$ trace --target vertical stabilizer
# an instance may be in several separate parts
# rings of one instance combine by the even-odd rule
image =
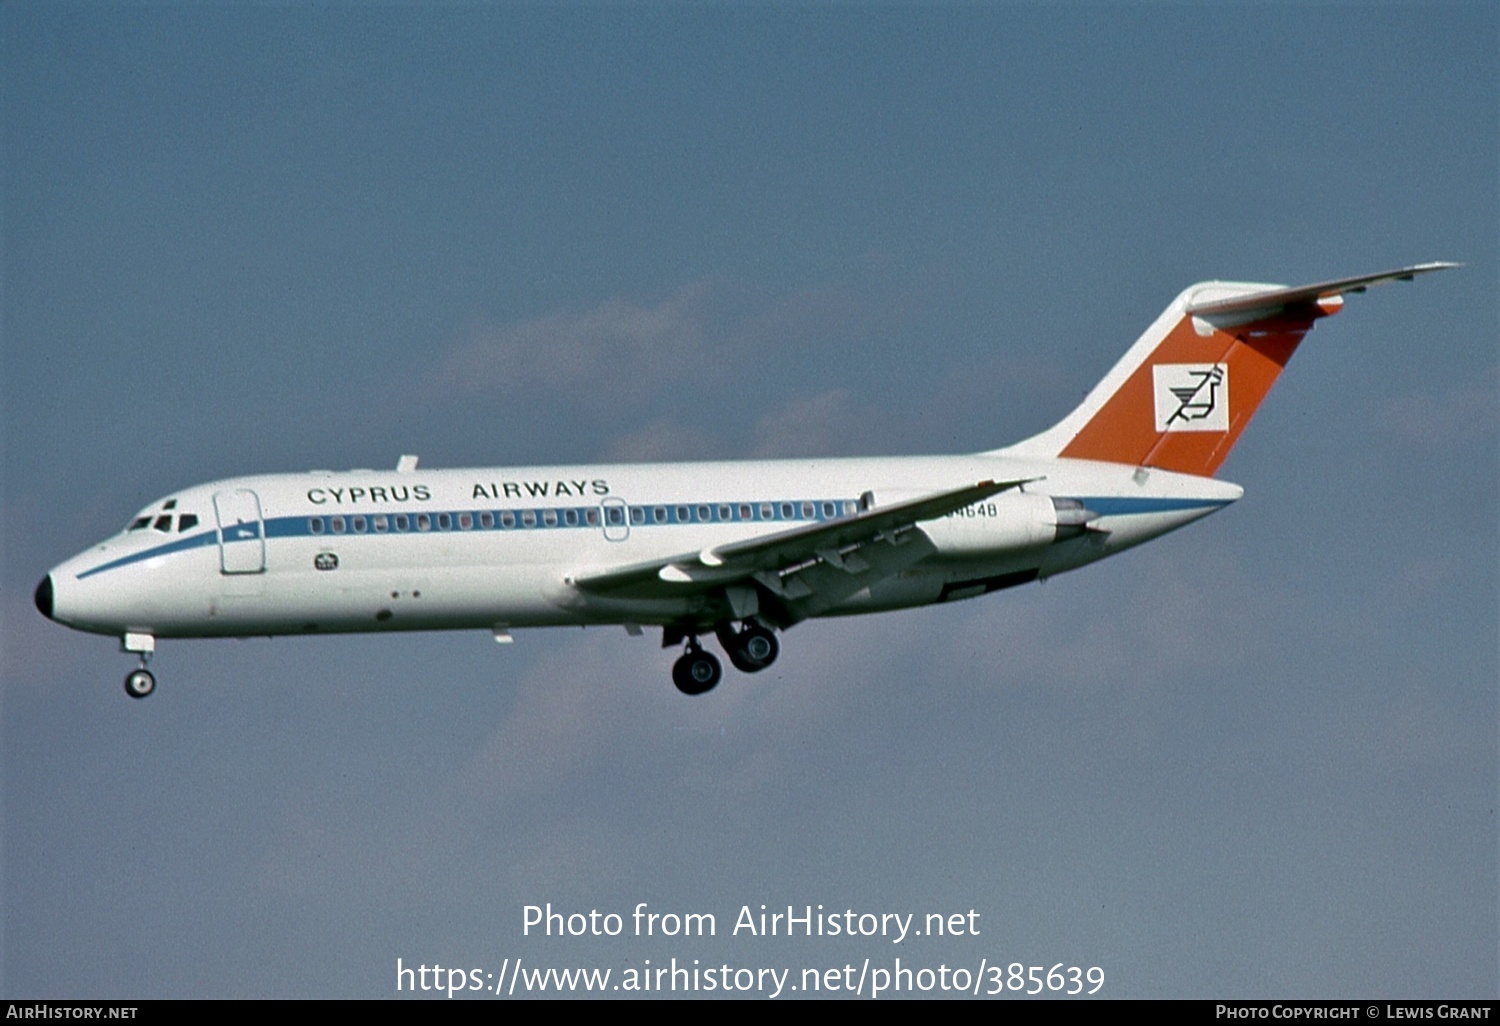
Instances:
[[[1315,320],[1339,312],[1345,293],[1358,293],[1373,285],[1459,265],[1431,263],[1378,274],[1291,288],[1257,283],[1203,282],[1184,290],[1072,413],[1047,431],[1000,451],[1017,456],[1084,459],[1151,467],[1210,477],[1220,466]]]

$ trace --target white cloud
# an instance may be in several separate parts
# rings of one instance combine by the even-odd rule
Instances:
[[[725,458],[731,455],[722,437],[713,431],[685,424],[671,417],[659,417],[622,433],[610,434],[608,446],[597,456],[601,462],[646,462]]]
[[[706,280],[685,285],[655,304],[620,298],[609,299],[586,311],[557,313],[506,324],[479,324],[440,360],[429,380],[429,390],[439,394],[485,392],[516,396],[534,388],[568,402],[580,393],[607,388],[613,401],[635,403],[660,393],[668,383],[701,370],[714,315],[716,285]]]
[[[774,458],[809,457],[847,452],[859,443],[863,420],[848,389],[838,388],[813,396],[791,398],[775,409],[768,411],[755,426],[752,454],[759,457]]]
[[[423,376],[422,393],[432,402],[483,394],[514,403],[538,403],[620,421],[648,408],[670,405],[675,418],[694,410],[721,414],[725,405],[744,407],[746,398],[763,398],[767,405],[798,393],[801,378],[787,369],[806,365],[808,355],[835,345],[855,352],[859,339],[874,337],[908,316],[915,293],[870,283],[816,285],[774,295],[710,278],[687,283],[659,301],[616,296],[581,310],[559,312],[508,323],[480,322],[438,356],[434,367]],[[642,437],[623,441],[616,446],[627,457],[664,455],[674,447],[660,448],[669,421],[658,420]]]

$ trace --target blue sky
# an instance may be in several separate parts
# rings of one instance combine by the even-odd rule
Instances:
[[[1497,305],[1497,16],[1489,5],[772,6],[141,7],[23,3],[0,7],[4,195],[0,647],[4,759],[4,993],[16,996],[388,996],[396,963],[629,965],[683,956],[802,968],[865,958],[1101,965],[1109,996],[1496,996],[1497,991]],[[38,577],[174,488],[241,473],[390,465],[405,451],[433,466],[974,451],[1022,438],[1061,417],[1183,286],[1209,277],[1294,284],[1440,258],[1465,268],[1357,297],[1314,332],[1222,471],[1247,498],[1183,533],[1077,574],[958,606],[797,627],[774,670],[687,702],[667,684],[667,654],[618,630],[525,632],[505,651],[474,634],[163,643],[151,701],[126,700],[117,645],[43,621],[29,599]],[[564,909],[714,911],[725,926],[743,904],[983,913],[981,936],[897,949],[862,940],[564,941],[521,937],[521,907],[549,901]]]

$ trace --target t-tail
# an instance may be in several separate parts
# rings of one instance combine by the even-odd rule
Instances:
[[[1019,456],[1095,460],[1210,476],[1217,471],[1305,335],[1317,319],[1339,312],[1345,294],[1363,292],[1370,287],[1460,265],[1437,261],[1376,274],[1289,288],[1277,285],[1215,281],[1198,283],[1184,290],[1072,413],[1047,431],[1000,451]]]

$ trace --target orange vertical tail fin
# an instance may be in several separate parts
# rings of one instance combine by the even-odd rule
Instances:
[[[1346,293],[1364,292],[1367,287],[1459,265],[1447,263],[1429,263],[1377,274],[1292,288],[1252,283],[1206,282],[1186,288],[1074,411],[1046,432],[1002,451],[1013,455],[1085,459],[1152,467],[1210,477],[1222,463],[1314,321],[1339,311]]]

